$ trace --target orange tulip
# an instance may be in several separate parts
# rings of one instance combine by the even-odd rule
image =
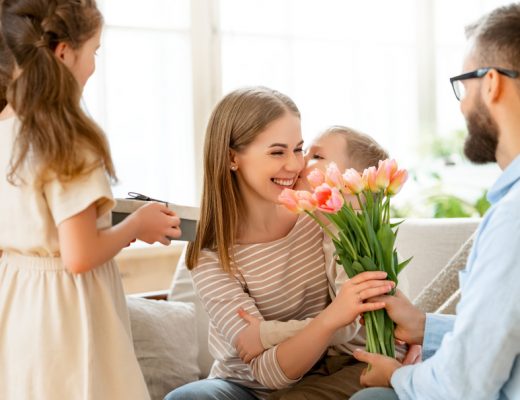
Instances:
[[[344,199],[340,191],[335,187],[331,187],[327,184],[323,184],[315,189],[313,196],[317,204],[317,209],[324,212],[329,213],[335,213],[340,210],[344,203]]]
[[[408,174],[406,170],[402,169],[395,172],[392,177],[387,189],[386,192],[388,196],[392,196],[398,193],[408,178]]]

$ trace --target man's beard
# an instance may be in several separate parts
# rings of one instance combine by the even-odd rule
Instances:
[[[496,153],[498,142],[498,128],[495,122],[490,115],[489,111],[479,97],[477,103],[469,114],[466,120],[468,131],[468,135],[465,141],[464,148],[464,153],[469,160],[475,163],[480,164],[491,162],[496,162]]]

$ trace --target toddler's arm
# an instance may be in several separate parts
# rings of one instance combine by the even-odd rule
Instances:
[[[241,331],[237,338],[236,345],[237,349],[242,360],[247,363],[252,359],[260,354],[264,351],[279,344],[292,337],[305,328],[312,320],[312,318],[308,318],[304,320],[279,321],[275,320],[267,321],[256,318],[245,311],[241,309],[237,313],[250,324]],[[336,331],[331,341],[331,345],[345,344],[357,334],[360,326],[358,320]]]

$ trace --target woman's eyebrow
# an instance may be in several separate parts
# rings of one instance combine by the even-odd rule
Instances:
[[[287,144],[279,143],[274,143],[270,145],[269,148],[276,147],[288,148],[288,146]],[[299,142],[296,147],[303,145],[304,141],[303,140]]]

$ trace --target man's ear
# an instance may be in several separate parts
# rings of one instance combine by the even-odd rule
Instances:
[[[54,51],[55,56],[69,68],[71,68],[74,64],[75,58],[75,54],[73,50],[70,46],[70,45],[65,42],[59,42]]]
[[[485,104],[489,106],[490,104],[495,103],[499,99],[502,94],[503,90],[504,81],[503,81],[505,77],[499,74],[495,69],[491,69],[485,76],[483,79],[482,90],[482,97]]]

